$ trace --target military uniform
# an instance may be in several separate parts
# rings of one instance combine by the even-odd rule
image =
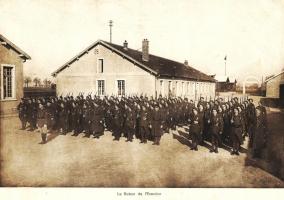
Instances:
[[[220,144],[222,143],[221,136],[223,129],[223,120],[221,116],[219,115],[214,116],[213,114],[212,114],[209,121],[210,125],[210,130],[212,145],[213,148],[209,151],[212,152],[218,153],[218,149],[219,145]]]
[[[239,154],[240,145],[243,144],[243,138],[242,136],[244,125],[241,117],[239,113],[238,115],[233,115],[230,122],[231,124],[231,132],[230,137],[232,141],[233,144],[232,145],[233,147],[232,154]]]
[[[95,106],[93,112],[94,112],[93,116],[92,125],[91,123],[93,133],[95,138],[97,138],[98,139],[102,134],[103,136],[104,131],[104,127],[103,123],[104,119],[103,109],[100,106],[96,105]]]
[[[201,128],[200,121],[201,123],[200,116],[199,114],[193,114],[191,120],[190,119],[191,123],[189,130],[190,130],[190,134],[192,135],[192,145],[191,150],[196,150],[197,152],[198,148],[198,144],[200,143],[201,139]]]
[[[27,116],[28,118],[27,110],[28,112],[28,108],[26,103],[22,98],[22,100],[17,107],[17,109],[19,113],[19,118],[21,122],[22,126],[23,131],[26,127],[26,125],[28,120]]]
[[[160,110],[158,109],[159,110],[155,110],[157,109],[153,110],[151,121],[152,133],[154,140],[153,146],[154,145],[158,145],[160,144],[160,140],[162,135],[162,127],[163,117]],[[155,107],[158,108],[158,106]]]

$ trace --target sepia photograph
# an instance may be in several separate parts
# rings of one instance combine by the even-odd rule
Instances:
[[[162,198],[163,193],[153,189],[186,188],[276,188],[283,192],[284,178],[284,0],[186,0],[174,1],[152,0],[81,0],[0,0],[0,187],[16,188],[28,187],[37,188],[109,188],[122,188],[115,191],[115,196],[132,196],[131,188],[138,188],[134,195],[139,197],[139,189],[150,189],[140,194],[146,198],[155,196]]]

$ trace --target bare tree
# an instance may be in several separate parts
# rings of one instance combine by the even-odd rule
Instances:
[[[37,77],[36,76],[33,80],[33,81],[35,85],[35,87],[37,87],[41,85],[41,79]]]
[[[46,78],[43,80],[44,87],[50,87],[51,85],[51,81]]]
[[[26,76],[25,75],[24,80],[25,87],[29,87],[29,83],[32,81],[31,78],[32,77]]]

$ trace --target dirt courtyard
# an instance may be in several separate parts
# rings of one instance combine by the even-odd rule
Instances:
[[[244,148],[240,156],[231,156],[228,150],[220,149],[219,154],[209,153],[209,149],[210,144],[200,147],[198,152],[189,149],[186,131],[182,128],[170,134],[164,134],[161,140],[161,146],[154,145],[150,142],[141,145],[137,139],[132,143],[126,142],[124,138],[119,141],[113,141],[110,132],[106,132],[99,140],[92,138],[83,138],[83,133],[77,137],[73,137],[70,133],[65,136],[56,134],[50,135],[50,141],[44,145],[40,144],[40,133],[19,130],[20,122],[17,117],[8,117],[6,118],[1,118],[1,186],[78,186],[101,187],[284,187],[283,181],[258,168],[250,166],[245,166],[246,152]]]

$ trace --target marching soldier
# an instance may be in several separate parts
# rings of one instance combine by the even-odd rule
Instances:
[[[204,144],[203,138],[202,135],[203,137],[204,127],[204,110],[203,103],[205,102],[203,102],[199,104],[198,111],[199,124],[200,128],[200,133],[201,135],[200,140],[201,144]]]
[[[263,111],[261,107],[257,107],[256,110],[256,123],[254,129],[254,135],[252,147],[252,153],[254,158],[260,158],[261,156],[261,151],[266,147],[267,133],[266,120],[266,116]]]
[[[153,139],[154,139],[153,145],[160,145],[160,141],[162,134],[162,130],[163,126],[162,125],[163,117],[159,108],[159,105],[155,103],[150,125],[150,126],[152,130]]]
[[[232,150],[231,155],[239,155],[239,152],[241,144],[243,144],[243,139],[242,135],[244,127],[244,124],[242,119],[239,113],[240,113],[240,110],[238,108],[234,108],[234,113],[230,121],[231,127],[231,134],[230,136],[233,144],[231,145],[233,146]]]
[[[213,152],[218,153],[218,148],[220,143],[221,145],[221,137],[223,126],[223,120],[221,116],[219,115],[217,115],[217,109],[215,108],[212,109],[212,114],[209,121],[208,122],[210,125],[210,129],[212,145],[212,149],[210,150],[211,154]]]
[[[113,128],[114,136],[115,138],[113,139],[119,141],[119,139],[120,139],[123,127],[123,123],[124,119],[123,118],[123,114],[119,108],[118,105],[116,105],[114,106],[113,119],[114,119],[113,122]]]
[[[249,146],[251,149],[253,142],[253,137],[254,139],[253,132],[256,121],[255,107],[253,103],[253,100],[251,99],[249,99],[249,103],[247,109],[247,114],[248,128],[249,142]]]
[[[52,109],[55,108],[51,106],[51,102],[49,101],[48,100],[46,105],[47,121],[47,128],[51,130],[54,126],[55,123],[54,118],[55,111]]]
[[[92,123],[92,129],[94,137],[95,138],[100,139],[98,138],[104,134],[104,127],[103,123],[104,119],[103,110],[98,104],[94,102],[93,105],[94,103],[94,111]]]
[[[140,123],[139,122],[140,126],[140,129],[141,143],[147,143],[148,134],[149,118],[148,113],[145,106],[143,105],[141,106],[140,119],[139,117]]]
[[[59,130],[61,134],[66,135],[67,133],[67,120],[68,112],[66,108],[65,107],[64,102],[61,102],[60,106],[59,115]]]
[[[209,140],[210,136],[209,138],[210,132],[209,134],[210,123],[211,111],[210,105],[207,101],[206,106],[204,112],[204,129],[203,133],[202,138],[203,141],[208,140]]]
[[[191,124],[189,130],[190,128],[190,132],[192,135],[192,145],[191,150],[199,151],[198,150],[198,146],[201,139],[201,129],[200,124],[201,120],[200,119],[200,114],[199,116],[197,108],[193,108],[192,112],[193,114],[191,120],[190,119]]]
[[[44,144],[46,143],[47,137],[47,113],[43,105],[41,104],[43,103],[39,103],[39,108],[37,114],[37,126],[41,134],[42,142],[40,143]]]

